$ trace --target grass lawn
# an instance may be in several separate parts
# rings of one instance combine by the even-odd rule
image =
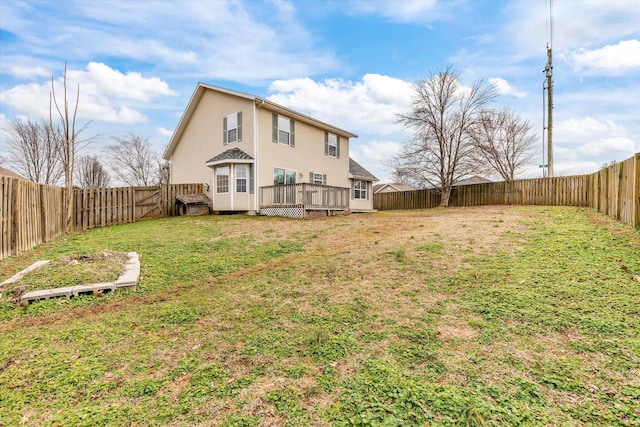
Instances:
[[[0,282],[39,259],[59,260],[108,251],[139,253],[141,264],[140,289],[96,296],[44,301],[17,308],[0,299],[0,426],[23,425],[321,426],[526,425],[640,425],[640,233],[592,211],[572,208],[490,206],[389,212],[304,221],[275,218],[236,216],[178,217],[92,230],[58,239],[19,256],[0,261]]]

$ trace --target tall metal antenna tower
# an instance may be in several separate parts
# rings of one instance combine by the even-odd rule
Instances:
[[[547,89],[547,120],[546,124],[547,136],[547,177],[554,177],[553,166],[552,132],[553,126],[553,80],[552,76],[553,72],[552,58],[553,36],[553,17],[552,12],[553,4],[553,0],[549,0],[549,19],[547,23],[548,27],[547,59],[547,63],[544,70],[546,77],[546,88],[543,82],[543,97],[544,95],[544,90]],[[542,165],[544,173],[545,165]],[[543,125],[544,123],[544,116],[543,118]]]

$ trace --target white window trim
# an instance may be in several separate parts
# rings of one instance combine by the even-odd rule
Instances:
[[[237,112],[232,114],[225,116],[223,120],[223,143],[224,145],[236,143],[242,141],[242,135],[241,131],[242,125],[242,112]],[[235,140],[230,140],[229,135],[235,129]],[[235,126],[231,127],[232,121],[235,121]]]
[[[285,145],[290,146],[291,142],[291,119],[278,115],[278,143]],[[283,134],[286,134],[286,139],[287,139],[286,143],[282,141]],[[285,125],[289,129],[285,129]]]
[[[369,188],[368,181],[355,179],[357,180],[354,180],[353,189],[353,196],[354,200],[368,200],[369,198],[368,199]],[[364,189],[360,188],[364,184]],[[357,186],[360,185],[360,187]]]
[[[249,194],[249,176],[250,170],[249,165],[245,164],[236,164],[234,168],[235,170],[235,192],[239,194]],[[238,183],[242,180],[244,180],[245,191],[238,191]],[[240,170],[244,170],[244,177],[239,177],[238,174]]]
[[[230,192],[230,184],[229,180],[230,176],[230,167],[228,166],[220,166],[215,169],[215,194],[229,194]],[[219,191],[219,184],[218,177],[222,177],[224,176],[228,177],[227,178],[227,191]],[[219,170],[226,168],[227,172],[226,175],[219,174]]]
[[[313,175],[313,180],[312,184],[321,185],[323,185],[323,174],[314,172]]]
[[[330,157],[337,158],[338,154],[338,137],[337,135],[332,133],[328,133],[328,140],[327,155]],[[334,153],[332,155],[331,152],[332,147],[334,149]],[[333,140],[332,142],[332,138],[333,136]]]
[[[275,172],[276,170],[280,170],[284,171],[284,183],[282,184],[277,184],[273,183],[273,185],[293,185],[297,183],[297,171],[290,169],[277,167],[273,167],[273,176],[274,180],[272,181],[275,181]],[[287,173],[294,176],[296,182],[289,184],[286,183]]]
[[[272,140],[273,142],[293,148],[295,147],[295,120],[290,117],[280,115],[274,112],[272,115]],[[281,133],[287,133],[287,143],[281,141]],[[285,126],[285,120],[288,124],[288,129],[285,129],[287,126]]]

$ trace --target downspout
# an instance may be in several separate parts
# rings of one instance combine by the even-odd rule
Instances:
[[[254,132],[254,166],[253,170],[254,174],[254,209],[258,214],[260,209],[259,202],[259,190],[260,186],[258,177],[259,175],[258,170],[259,172],[258,164],[259,166],[259,155],[258,151],[259,147],[258,138],[259,133],[258,130],[259,126],[258,115],[258,108],[262,107],[265,101],[263,99],[255,100],[260,102],[255,102],[253,110],[254,116],[254,124],[253,128]]]

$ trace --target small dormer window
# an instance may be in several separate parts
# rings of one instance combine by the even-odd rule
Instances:
[[[227,116],[223,120],[223,141],[224,145],[241,141],[242,137],[242,112],[238,112]]]

